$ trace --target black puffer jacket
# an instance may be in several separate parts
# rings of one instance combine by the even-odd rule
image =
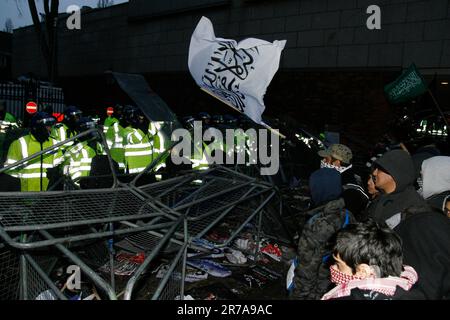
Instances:
[[[389,173],[393,178],[396,183],[396,189],[393,193],[387,194],[382,194],[371,203],[367,210],[368,216],[379,222],[383,222],[398,213],[402,212],[409,207],[418,206],[423,206],[425,203],[424,199],[417,193],[413,185],[416,177],[413,161],[408,153],[402,150],[394,150],[388,152],[374,162],[379,166]]]
[[[401,221],[394,229],[402,239],[403,247],[404,263],[413,267],[418,274],[419,278],[416,286],[404,295],[409,299],[414,299],[418,298],[435,300],[446,299],[450,299],[450,219],[439,212],[435,211],[430,211],[429,207],[423,207],[412,210],[401,215]]]

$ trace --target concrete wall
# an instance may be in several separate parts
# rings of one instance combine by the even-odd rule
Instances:
[[[205,0],[192,2],[157,0],[150,1],[132,0],[128,3],[101,10],[93,10],[82,14],[82,30],[70,31],[65,28],[65,21],[61,22],[59,60],[60,76],[98,74],[107,69],[128,72],[144,72],[186,71],[189,41],[193,30],[202,15],[209,17],[214,25],[216,35],[238,39],[257,37],[271,41],[277,39],[287,39],[287,45],[282,55],[281,64],[282,69],[313,68],[341,68],[406,67],[413,61],[421,68],[450,68],[450,0],[444,0],[290,0],[254,1],[234,0],[229,1]],[[32,27],[15,30],[13,45],[13,74],[17,75],[30,71],[42,74],[45,70],[36,43],[36,38]],[[381,7],[381,30],[368,30],[366,26],[366,8],[373,3]]]

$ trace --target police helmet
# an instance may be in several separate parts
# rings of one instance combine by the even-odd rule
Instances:
[[[82,115],[82,111],[78,108],[74,106],[70,106],[65,109],[64,114],[64,122],[71,130],[75,130],[77,123]]]
[[[83,117],[77,122],[76,131],[79,133],[95,128],[96,128],[96,122],[90,117]],[[80,140],[83,141],[90,138],[99,138],[98,132],[96,131],[95,131],[85,136],[80,137]]]
[[[211,117],[209,113],[205,112],[201,112],[198,114],[198,118],[202,120],[203,121],[212,119],[211,118]]]
[[[82,111],[78,108],[75,106],[69,106],[65,109],[64,113],[65,117],[66,118],[81,117],[82,113]]]
[[[224,123],[224,119],[222,115],[214,115],[212,118],[212,122],[216,124],[222,124]]]
[[[123,114],[124,106],[120,104],[116,104],[114,107],[114,113],[116,117],[118,117],[122,115]]]
[[[126,105],[123,111],[125,120],[127,124],[133,126],[131,127],[136,127],[139,125],[141,117],[142,117],[142,113],[137,107],[128,105]]]
[[[227,115],[224,115],[223,120],[224,118],[224,123],[228,124],[229,125],[236,125],[237,123],[237,119],[233,116],[229,114],[225,114]]]
[[[81,117],[77,124],[77,130],[78,132],[82,132],[96,127],[96,123],[95,122],[91,117]]]
[[[32,118],[30,122],[30,130],[32,134],[38,141],[42,143],[48,140],[50,134],[51,128],[56,122],[55,118],[51,116],[45,112],[37,112]]]
[[[189,115],[190,116],[183,117],[182,121],[185,128],[186,128],[190,129],[194,127],[194,123],[195,119],[193,116]]]

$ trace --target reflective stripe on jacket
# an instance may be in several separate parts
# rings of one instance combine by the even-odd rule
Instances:
[[[208,146],[204,143],[203,144],[203,152],[194,145],[194,154],[192,155],[190,160],[192,164],[192,169],[197,170],[206,170],[209,168],[209,164],[207,155],[208,155],[212,154]]]
[[[110,151],[112,159],[117,162],[120,169],[124,171],[125,169],[125,159],[123,141],[124,128],[116,121],[112,126],[110,126],[106,133],[106,138],[108,147]]]
[[[125,128],[123,133],[124,147],[125,164],[129,174],[139,173],[143,171],[152,161],[152,147],[149,141],[148,135],[144,134],[141,129],[137,129],[130,127]]]
[[[103,132],[106,134],[108,130],[114,123],[118,123],[120,121],[116,118],[111,116],[108,116],[104,121]]]
[[[85,177],[90,175],[92,159],[96,156],[96,152],[93,148],[89,146],[87,141],[85,141],[77,144],[71,148],[66,151],[67,159],[64,168],[64,173],[69,175],[74,182],[79,186],[79,182],[75,180],[81,177]]]
[[[56,142],[61,142],[66,140],[74,136],[74,133],[69,133],[69,129],[65,124],[59,123],[52,127],[51,136],[54,139],[58,141]],[[74,142],[72,141],[67,143],[60,147],[63,153],[64,151],[70,147],[73,146]]]
[[[166,144],[168,139],[165,134],[162,130],[163,122],[157,122],[151,121],[149,125],[148,134],[149,132],[149,140],[151,144],[152,150],[152,161],[158,158],[158,156],[166,150]],[[162,168],[167,167],[165,162],[168,156],[163,156],[158,162],[155,166],[153,171],[155,172]]]
[[[16,120],[16,118],[11,114],[7,112],[6,112],[5,116],[3,120],[0,120],[0,134],[5,134],[9,127],[18,127]]]
[[[41,156],[35,158],[19,166],[7,171],[8,174],[15,177],[20,178],[22,191],[46,191],[48,186],[47,169],[56,167],[62,163],[63,159],[62,152],[59,150],[52,150],[42,156],[42,164],[41,161]],[[37,141],[31,133],[12,142],[8,151],[8,154],[5,166],[13,164],[16,162],[26,158],[57,143],[57,141],[51,138],[42,144],[42,150],[40,142]],[[41,177],[42,179],[42,190],[41,189]]]

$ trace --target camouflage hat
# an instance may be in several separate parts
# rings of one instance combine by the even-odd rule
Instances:
[[[351,162],[352,156],[352,151],[346,146],[342,144],[333,144],[328,148],[324,150],[319,151],[318,154],[319,156],[324,157],[330,156],[343,162],[348,164]]]

